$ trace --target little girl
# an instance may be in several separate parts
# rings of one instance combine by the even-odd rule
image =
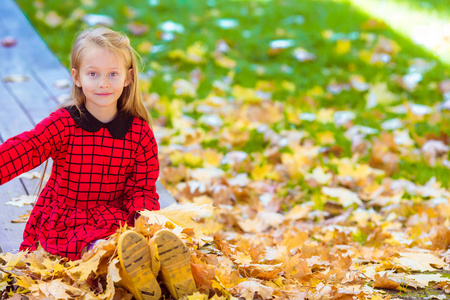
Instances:
[[[77,37],[72,50],[71,59],[73,83],[72,96],[73,102],[59,109],[38,124],[33,130],[19,134],[0,145],[0,185],[52,158],[53,166],[50,178],[40,194],[26,225],[20,250],[35,250],[39,244],[50,253],[74,260],[79,259],[82,253],[98,240],[107,238],[126,223],[132,225],[141,210],[156,210],[160,208],[155,184],[159,174],[158,151],[156,142],[149,124],[150,120],[141,98],[138,86],[138,69],[136,55],[127,37],[106,28],[87,29]],[[186,247],[179,238],[168,230],[156,234],[149,248],[144,237],[129,230],[120,237],[118,247],[124,284],[137,299],[159,299],[160,289],[154,285],[158,269],[151,268],[151,258],[157,258],[161,263],[161,271],[168,287],[176,298],[195,289],[188,260],[189,254]],[[173,267],[164,261],[182,262],[182,273],[190,273],[183,278],[171,274]],[[172,258],[157,252],[168,242],[171,246],[184,251],[164,249]],[[153,284],[140,283],[142,278]]]

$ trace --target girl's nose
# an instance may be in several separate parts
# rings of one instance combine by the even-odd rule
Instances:
[[[102,78],[99,83],[99,87],[102,88],[106,88],[110,86],[109,80],[106,78]]]

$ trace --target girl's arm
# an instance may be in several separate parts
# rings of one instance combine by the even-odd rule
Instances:
[[[57,152],[61,145],[63,138],[65,126],[62,121],[60,111],[53,113],[48,117],[41,121],[35,128],[30,131],[24,132],[9,139],[0,145],[0,184],[5,183],[17,176],[36,167],[46,160]]]
[[[153,133],[147,123],[143,122],[143,132],[142,137],[139,143],[133,171],[125,186],[125,191],[124,204],[129,214],[127,220],[130,225],[134,224],[135,213],[144,210],[160,210],[159,197],[156,191],[156,181],[159,175],[158,148]]]

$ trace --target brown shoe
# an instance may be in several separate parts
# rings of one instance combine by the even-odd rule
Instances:
[[[176,299],[180,299],[182,296],[194,294],[196,287],[193,277],[190,265],[190,254],[189,250],[179,237],[169,230],[164,229],[157,232],[150,241],[150,246],[154,255],[160,262],[160,272],[163,280],[170,293]]]
[[[129,230],[120,235],[118,242],[118,254],[121,267],[121,284],[139,300],[158,300],[161,296],[161,291],[159,285],[152,272],[151,265],[151,254],[149,246],[144,236],[136,232]]]

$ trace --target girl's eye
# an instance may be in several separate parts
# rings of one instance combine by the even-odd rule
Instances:
[[[92,77],[96,76],[96,73],[94,72],[90,72],[88,75]]]
[[[110,74],[111,77],[115,77],[118,76],[118,73],[114,72]]]

